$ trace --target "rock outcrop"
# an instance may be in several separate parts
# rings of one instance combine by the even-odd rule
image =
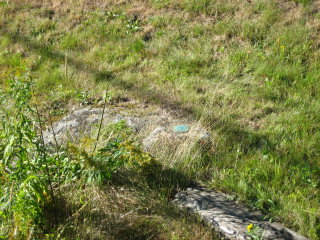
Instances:
[[[300,235],[278,223],[271,223],[264,220],[264,216],[258,211],[252,211],[246,207],[238,204],[233,201],[229,200],[231,198],[227,195],[220,192],[209,191],[203,188],[188,188],[187,190],[177,193],[173,202],[175,204],[182,208],[188,209],[199,215],[205,222],[213,227],[215,231],[221,233],[222,236],[227,239],[238,240],[253,239],[250,235],[247,228],[250,224],[256,227],[255,235],[256,239],[273,240],[308,240],[304,236]]]
[[[150,150],[154,145],[160,141],[164,144],[171,142],[178,144],[186,141],[189,139],[193,142],[197,140],[202,141],[210,141],[210,134],[199,123],[189,121],[185,119],[181,119],[175,118],[168,113],[154,111],[143,116],[141,116],[116,109],[106,109],[105,111],[103,121],[103,125],[107,125],[112,123],[116,123],[123,120],[130,129],[139,137],[145,150]],[[44,138],[47,145],[55,144],[55,137],[59,145],[69,141],[77,141],[79,138],[90,135],[92,130],[97,127],[101,120],[102,110],[101,108],[85,108],[73,112],[55,123],[44,132]],[[182,132],[175,131],[175,127],[182,125],[183,126],[187,126],[187,130]]]
[[[200,215],[205,222],[212,225],[214,229],[227,239],[235,239],[240,240],[247,239],[251,239],[247,230],[247,226],[251,224],[258,226],[261,231],[257,233],[261,235],[259,239],[300,240],[306,240],[306,238],[292,231],[278,223],[270,223],[262,220],[264,216],[260,213],[251,211],[247,208],[229,200],[228,196],[222,193],[200,189],[190,189],[177,194],[172,202],[182,208],[187,208]],[[142,145],[146,151],[151,151],[154,146],[162,148],[173,143],[178,149],[190,148],[190,143],[200,142],[203,146],[211,142],[211,135],[201,124],[185,119],[180,119],[165,111],[154,110],[142,115],[126,111],[126,108],[107,108],[104,115],[103,121],[103,125],[125,121],[127,126],[139,137]],[[92,130],[98,127],[101,120],[102,108],[85,108],[73,112],[54,124],[44,132],[44,137],[46,145],[54,145],[56,140],[60,144],[70,141],[76,141],[85,136],[90,136]]]

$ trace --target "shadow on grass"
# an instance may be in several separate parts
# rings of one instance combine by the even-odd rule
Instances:
[[[132,240],[136,240],[157,239],[160,233],[158,228],[155,222],[145,219],[141,216],[138,216],[122,218],[120,217],[123,216],[118,213],[109,213],[109,214],[104,211],[100,212],[96,211],[91,211],[93,210],[89,208],[81,212],[81,215],[76,218],[76,224],[68,225],[62,235],[63,237],[67,237],[67,239],[93,239]],[[79,238],[72,238],[77,236]]]
[[[141,192],[142,192],[147,188],[151,190],[159,193],[164,199],[168,200],[172,200],[177,190],[182,190],[188,187],[195,187],[198,185],[194,182],[187,176],[180,171],[162,166],[159,162],[154,161],[150,163],[143,166],[137,171],[132,171],[118,172],[112,180],[112,184],[118,186],[125,186],[130,188],[134,188]]]
[[[139,211],[135,211],[134,206],[130,206],[130,202],[126,203],[128,208],[133,207],[131,211],[126,212],[122,210],[113,213],[111,206],[109,210],[97,211],[93,208],[88,207],[84,210],[73,220],[72,224],[64,223],[65,228],[60,237],[64,237],[67,239],[85,239],[124,240],[136,240],[159,239],[170,239],[171,233],[167,230],[173,227],[173,222],[179,222],[186,227],[190,227],[191,225],[195,224],[211,233],[212,229],[204,226],[196,217],[185,210],[179,210],[175,207],[159,203],[159,204],[147,207],[145,203],[149,202],[146,200],[143,207]],[[171,214],[162,214],[162,216],[152,210],[156,207],[162,212],[164,208],[167,208],[166,212]],[[113,202],[115,205],[120,203]],[[175,229],[179,232],[180,229]],[[155,201],[153,198],[151,201]],[[180,227],[178,225],[174,227]]]
[[[60,237],[65,237],[68,239],[103,239],[122,240],[171,239],[171,231],[186,231],[187,228],[190,234],[200,229],[208,235],[212,235],[212,229],[203,225],[196,216],[186,210],[179,209],[169,202],[177,188],[185,188],[193,182],[181,173],[171,169],[165,168],[156,162],[152,162],[138,169],[124,169],[116,173],[110,183],[99,187],[89,186],[83,187],[83,184],[78,183],[78,186],[72,186],[64,188],[64,193],[67,199],[60,202],[63,203],[61,210],[67,212],[59,218],[58,224],[51,224],[52,232]],[[73,189],[73,193],[69,194],[70,188]],[[202,239],[213,239],[211,237]],[[50,219],[57,219],[51,216]]]
[[[130,224],[128,224],[121,228],[115,233],[115,239],[132,240],[140,240],[157,239],[158,235],[160,234],[157,226],[156,223],[152,223],[151,221],[140,221],[142,222],[137,222]]]
[[[77,71],[92,74],[93,78],[96,82],[108,82],[118,89],[130,91],[135,96],[146,102],[149,102],[157,104],[163,107],[180,113],[181,115],[186,116],[201,117],[194,107],[187,103],[182,103],[178,98],[168,94],[151,89],[138,83],[130,83],[118,77],[112,72],[98,69],[96,65],[84,62],[68,56],[68,64],[73,66]],[[206,115],[206,120],[212,128],[220,131],[227,140],[227,141],[230,146],[241,143],[245,147],[244,151],[251,149],[255,149],[265,147],[272,149],[274,144],[266,137],[253,131],[248,130],[236,123],[232,122],[225,122],[210,113]],[[12,32],[8,32],[2,29],[0,30],[0,34],[10,38],[13,42],[17,42],[24,45],[29,50],[38,54],[44,58],[54,60],[63,63],[65,60],[65,54],[53,49],[48,46],[31,40],[26,36]]]

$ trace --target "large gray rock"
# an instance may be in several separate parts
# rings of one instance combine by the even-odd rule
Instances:
[[[103,121],[103,125],[107,125],[111,123],[116,123],[120,121],[125,121],[127,125],[140,139],[145,150],[151,151],[154,145],[159,146],[159,141],[162,144],[175,143],[177,146],[189,139],[190,141],[194,142],[198,139],[200,141],[209,141],[210,137],[210,134],[196,122],[189,122],[184,119],[178,119],[173,117],[169,114],[164,112],[152,112],[145,116],[137,116],[124,110],[113,108],[107,109],[105,111]],[[44,133],[44,140],[47,145],[55,145],[55,137],[59,145],[69,141],[75,142],[80,138],[90,134],[93,129],[98,127],[101,119],[102,112],[102,108],[85,108],[73,112],[47,128],[47,129]],[[182,133],[176,133],[173,127],[182,123],[187,123],[190,128],[190,131]]]
[[[303,236],[296,233],[278,223],[270,223],[266,221],[263,221],[263,216],[260,212],[251,210],[234,202],[229,200],[231,198],[223,193],[205,190],[204,188],[194,189],[190,188],[185,191],[177,193],[173,202],[175,204],[182,208],[188,209],[200,215],[205,222],[210,225],[218,232],[227,239],[233,239],[240,240],[251,239],[248,233],[247,227],[251,224],[260,228],[260,239],[273,240],[308,240]]]
[[[55,144],[55,140],[57,140],[58,144],[62,144],[67,141],[74,141],[78,140],[81,135],[88,133],[95,124],[99,122],[99,119],[101,119],[102,109],[95,109],[85,108],[76,111],[69,115],[63,118],[59,121],[53,124],[53,127],[49,126],[44,133],[44,140],[47,145],[51,145]]]

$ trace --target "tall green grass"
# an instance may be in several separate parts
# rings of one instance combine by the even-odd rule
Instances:
[[[79,15],[79,9],[70,7],[70,15],[57,8],[52,20],[40,13],[48,12],[48,8],[44,6],[35,8],[16,2],[1,7],[1,23],[0,82],[17,67],[31,67],[31,73],[36,79],[36,95],[41,98],[44,105],[53,100],[51,96],[69,96],[62,101],[75,101],[78,92],[90,90],[93,95],[98,95],[104,89],[112,89],[116,96],[128,95],[200,118],[204,118],[214,134],[214,153],[202,161],[207,164],[194,164],[192,171],[182,167],[186,174],[211,187],[233,192],[242,200],[313,239],[319,238],[320,231],[319,214],[319,166],[320,121],[318,111],[320,106],[319,93],[319,56],[317,33],[319,18],[315,13],[316,7],[311,1],[252,1],[177,1],[173,0],[163,1],[142,1],[138,12],[134,2],[108,6],[104,9],[85,10]],[[66,53],[68,57],[68,77],[64,76],[65,58]],[[191,160],[186,158],[186,165]]]
[[[3,104],[0,110],[1,121],[0,136],[0,181],[1,185],[0,198],[0,216],[1,220],[0,231],[1,238],[15,239],[40,238],[46,234],[57,236],[56,228],[58,225],[65,206],[60,205],[63,198],[61,188],[76,181],[84,184],[101,186],[111,179],[113,174],[124,166],[139,167],[153,163],[154,159],[148,154],[144,153],[131,142],[123,138],[124,134],[118,135],[111,140],[109,135],[109,141],[105,142],[102,148],[96,149],[96,145],[100,134],[100,128],[94,148],[79,148],[75,146],[62,147],[56,142],[55,151],[46,145],[43,136],[43,121],[33,95],[33,82],[27,73],[23,73],[10,80],[10,85],[8,89],[0,92],[0,98]],[[120,132],[126,127],[118,124],[113,130]]]

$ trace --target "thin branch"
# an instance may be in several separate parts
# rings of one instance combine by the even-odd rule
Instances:
[[[104,104],[102,113],[100,122],[97,136],[93,151],[92,153],[94,153],[96,150],[100,135],[102,125],[104,117],[104,115],[107,103],[107,95],[105,94]]]
[[[65,78],[69,77],[68,76],[68,57],[66,53],[65,56],[65,70],[64,68],[65,72],[64,75],[65,73]]]
[[[50,126],[51,128],[55,143],[56,151],[57,156],[60,161],[60,145],[58,143],[55,131],[54,132],[53,124],[50,111],[49,112],[48,114]],[[61,178],[60,174],[61,170],[60,167],[60,163],[58,163],[58,185],[59,193],[61,196],[61,192],[60,185],[61,181],[60,177]]]
[[[35,107],[38,120],[39,121],[40,133],[41,144],[42,144],[41,152],[45,161],[45,165],[46,173],[48,177],[49,187],[50,185],[51,196],[53,200],[54,204],[55,204],[55,198],[53,189],[52,182],[48,165],[47,160],[46,150],[43,133],[42,126],[42,122],[40,114],[36,103],[35,102]]]

